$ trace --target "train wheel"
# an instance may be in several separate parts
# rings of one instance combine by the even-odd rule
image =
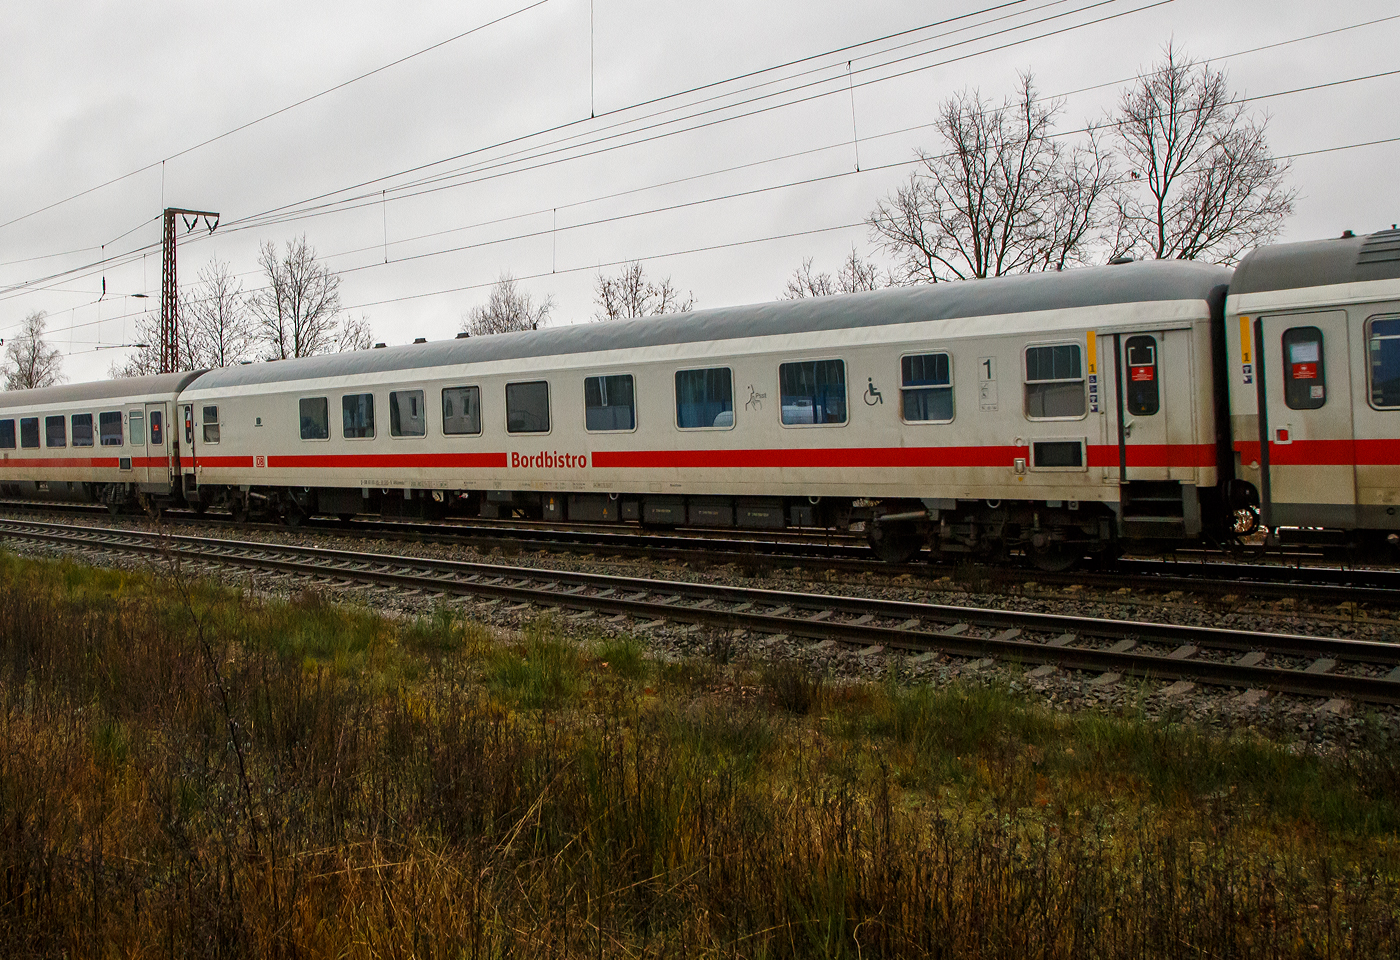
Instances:
[[[918,553],[922,545],[922,538],[917,530],[911,526],[904,525],[871,523],[869,527],[868,540],[870,547],[878,559],[887,563],[905,563]]]
[[[1242,537],[1253,533],[1259,528],[1259,512],[1256,506],[1244,506],[1236,509],[1233,515],[1233,532],[1236,537]]]
[[[246,499],[239,498],[235,498],[230,505],[230,511],[233,521],[237,523],[244,523],[248,521],[250,514],[249,504]]]
[[[1063,542],[1055,541],[1043,547],[1030,549],[1028,556],[1035,567],[1046,572],[1057,573],[1066,571],[1074,567],[1081,560],[1082,552]]]

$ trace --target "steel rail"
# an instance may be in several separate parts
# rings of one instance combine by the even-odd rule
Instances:
[[[976,656],[1157,679],[1189,680],[1205,684],[1264,689],[1306,695],[1400,705],[1400,646],[1366,641],[977,608],[672,581],[209,538],[30,521],[0,520],[0,536],[73,546],[277,571],[297,576],[348,581],[449,595],[480,596],[540,606],[844,643],[968,657]],[[1337,662],[1392,669],[1386,677],[1330,673]],[[1306,669],[1262,665],[1267,655],[1310,659]],[[1193,659],[1198,650],[1248,654],[1232,663]],[[1172,654],[1133,649],[1138,643],[1174,646]],[[1109,650],[1078,646],[1083,641],[1119,641]],[[992,636],[971,636],[972,628],[998,631]],[[1047,636],[1045,642],[1024,637],[1027,632]],[[878,624],[874,620],[901,621],[898,626]],[[833,620],[836,615],[857,617],[856,621]],[[928,629],[929,621],[946,629]]]
[[[868,549],[853,542],[829,543],[818,537],[787,533],[775,540],[758,539],[758,532],[699,531],[688,533],[604,529],[597,526],[461,520],[442,522],[365,518],[346,526],[335,522],[308,522],[302,529],[338,535],[354,535],[404,541],[469,544],[479,548],[519,548],[571,552],[598,552],[623,557],[792,568],[818,563],[829,569],[895,576],[908,574],[926,581],[950,576],[984,580],[994,586],[1026,583],[1094,586],[1106,589],[1133,588],[1223,595],[1247,593],[1256,598],[1296,598],[1325,603],[1346,601],[1400,606],[1400,570],[1232,562],[1228,561],[1124,558],[1110,571],[1081,570],[1058,573],[1023,567],[973,564],[972,571],[944,561],[890,564],[870,559]],[[187,523],[228,521],[220,514],[198,514],[167,512],[168,519]],[[105,508],[84,509],[82,503],[53,506],[93,513],[105,512]],[[247,524],[243,527],[287,530],[281,523]]]

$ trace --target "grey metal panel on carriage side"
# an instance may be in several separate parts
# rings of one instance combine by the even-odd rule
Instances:
[[[205,371],[191,371],[140,377],[124,378],[75,384],[67,384],[28,390],[0,391],[0,409],[11,409],[49,404],[102,402],[136,396],[148,396],[178,393]]]
[[[1231,269],[1187,261],[1153,261],[1133,264],[896,288],[866,293],[711,309],[648,319],[580,324],[546,329],[247,365],[211,371],[196,384],[202,390],[334,377],[347,377],[423,367],[447,366],[774,335],[881,326],[933,320],[1016,314],[1137,302],[1206,300],[1229,284]]]
[[[1367,235],[1326,240],[1264,246],[1253,251],[1241,260],[1237,267],[1230,289],[1231,295],[1400,278],[1400,230],[1387,230]]]

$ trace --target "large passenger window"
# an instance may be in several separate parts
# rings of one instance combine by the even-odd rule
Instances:
[[[52,448],[59,448],[67,446],[66,418],[61,415],[56,416],[49,416],[45,418],[45,436],[46,446]]]
[[[1321,408],[1326,403],[1322,332],[1316,326],[1291,328],[1281,336],[1284,362],[1284,384],[1285,404],[1292,409],[1304,410]]]
[[[420,390],[391,392],[389,396],[391,437],[421,437],[426,435],[426,421],[424,405],[424,392]]]
[[[220,433],[219,410],[218,405],[207,405],[202,407],[202,435],[204,443],[215,444],[220,443]],[[120,434],[118,433],[118,445],[120,442]],[[104,426],[104,444],[106,443]],[[103,414],[104,422],[107,414]]]
[[[951,422],[954,417],[953,393],[951,377],[951,356],[945,353],[904,356],[901,360],[902,418],[908,422]]]
[[[74,414],[72,418],[72,447],[94,447],[93,418],[91,414]]]
[[[0,420],[0,449],[16,449],[16,444],[15,421],[11,419]]]
[[[100,441],[102,446],[121,446],[123,442],[123,425],[121,412],[103,412],[99,414],[99,425]],[[206,416],[208,410],[214,408],[206,408]]]
[[[342,396],[343,436],[348,439],[367,439],[375,437],[374,408],[373,394],[366,393]]]
[[[1025,354],[1025,415],[1031,419],[1062,419],[1083,417],[1086,412],[1085,384],[1082,371],[1081,350],[1079,344],[1059,344],[1055,345],[1027,347]]]
[[[481,433],[481,416],[478,386],[445,388],[442,392],[443,429],[444,435],[476,435]]]
[[[847,420],[845,370],[843,360],[821,360],[780,364],[780,395],[782,423],[786,425],[821,424],[843,424]]]
[[[21,448],[36,448],[40,447],[39,436],[39,423],[37,417],[29,417],[20,419],[20,430]]]
[[[1124,344],[1127,373],[1127,383],[1125,393],[1125,405],[1128,413],[1135,416],[1153,416],[1160,410],[1160,393],[1158,376],[1157,345],[1156,338],[1146,335],[1137,335],[1128,338]]]
[[[1378,408],[1400,408],[1400,318],[1375,318],[1369,321],[1367,329],[1371,404]]]
[[[635,410],[634,381],[631,375],[586,377],[584,384],[586,427],[587,431],[626,431],[635,428]]]
[[[677,426],[683,429],[710,428],[731,428],[734,424],[734,411],[732,373],[729,368],[702,369],[678,371],[675,376]]]
[[[547,381],[507,384],[506,389],[507,427],[509,433],[545,433],[550,431],[549,391]]]
[[[300,398],[299,407],[300,439],[305,440],[327,440],[329,436],[328,398],[324,397]]]

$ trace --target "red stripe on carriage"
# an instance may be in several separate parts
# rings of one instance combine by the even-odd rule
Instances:
[[[369,469],[418,468],[428,469],[506,467],[508,463],[507,453],[479,453],[332,455],[268,455],[267,468],[303,469],[365,468]],[[252,466],[250,457],[246,466]],[[206,462],[204,458],[200,458],[201,464]]]
[[[595,451],[590,460],[595,468],[635,469],[841,468],[1013,468],[1015,459],[1029,457],[1028,446],[991,446],[983,447],[837,448],[770,450]],[[1214,444],[1168,445],[1128,445],[1127,452],[1129,467],[1208,467],[1216,465]],[[1116,467],[1119,462],[1117,445],[1091,445],[1088,449],[1089,467]]]
[[[1285,444],[1269,443],[1270,466],[1400,466],[1400,439],[1386,438],[1379,439],[1333,440],[1300,440]],[[1259,442],[1237,441],[1233,446],[1245,464],[1260,462],[1260,446]]]

